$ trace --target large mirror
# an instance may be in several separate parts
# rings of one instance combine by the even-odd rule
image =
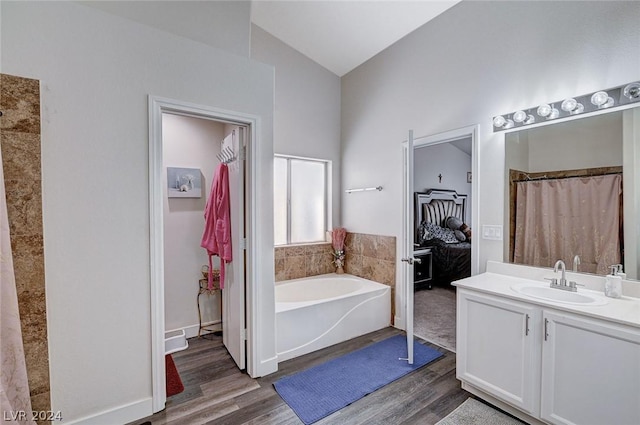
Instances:
[[[640,279],[640,223],[638,207],[640,203],[640,108],[636,108],[602,114],[509,133],[505,135],[505,162],[504,261],[552,268],[556,260],[562,259],[569,269],[587,273],[606,274],[612,264],[622,264],[628,279]]]

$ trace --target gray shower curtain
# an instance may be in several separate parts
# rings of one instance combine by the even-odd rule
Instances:
[[[514,262],[528,265],[550,267],[559,259],[563,260],[569,268],[575,255],[579,255],[581,260],[580,271],[606,275],[609,265],[621,263],[620,240],[620,209],[622,190],[622,176],[617,174],[596,176],[518,182],[516,192],[516,215],[514,249]]]

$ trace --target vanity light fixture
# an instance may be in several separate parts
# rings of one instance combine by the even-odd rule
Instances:
[[[636,83],[631,83],[626,86],[625,87],[623,91],[623,95],[627,98],[631,100],[640,98],[640,82],[634,82]]]
[[[519,111],[514,112],[513,116],[513,120],[515,123],[519,123],[530,124],[534,122],[535,122],[535,117],[521,110]]]
[[[499,127],[497,128],[506,129],[513,128],[515,124],[514,125],[514,120],[510,119],[506,119],[502,116],[496,116],[493,120],[494,127]]]
[[[525,109],[520,109],[512,113],[495,116],[493,120],[493,131],[497,132],[513,128],[519,128],[536,123],[536,116],[550,120],[561,119],[573,116],[593,113],[608,108],[625,108],[634,103],[640,103],[640,80],[628,84],[579,96],[571,97],[551,103],[543,103],[538,106]],[[555,108],[554,104],[560,104],[559,108]]]
[[[551,111],[551,106],[548,104],[541,104],[537,109],[537,114],[542,117],[547,117],[550,115]]]
[[[584,110],[584,105],[580,103],[579,103],[573,98],[567,98],[562,102],[561,107],[562,110],[568,112],[572,115],[581,114]]]
[[[599,108],[608,108],[614,105],[614,99],[610,96],[604,91],[600,91],[593,94],[591,98],[591,103]]]

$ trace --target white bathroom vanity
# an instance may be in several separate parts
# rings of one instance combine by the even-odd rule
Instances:
[[[640,300],[638,296],[639,282],[626,282],[620,299],[606,298],[603,293],[604,276],[567,273],[567,278],[585,286],[572,293],[556,289],[548,291],[549,283],[543,278],[554,278],[554,270],[489,262],[485,273],[455,282],[457,289],[457,376],[466,390],[531,424],[622,425],[640,424]]]

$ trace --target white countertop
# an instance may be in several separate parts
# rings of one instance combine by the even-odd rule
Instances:
[[[618,299],[606,297],[603,292],[580,288],[577,292],[591,295],[608,301],[605,305],[586,305],[570,304],[532,297],[517,292],[510,287],[515,284],[526,284],[544,286],[550,286],[546,282],[490,272],[480,274],[453,282],[454,287],[469,289],[488,294],[496,295],[549,308],[575,313],[600,319],[604,319],[635,327],[640,328],[640,298],[624,296]]]

